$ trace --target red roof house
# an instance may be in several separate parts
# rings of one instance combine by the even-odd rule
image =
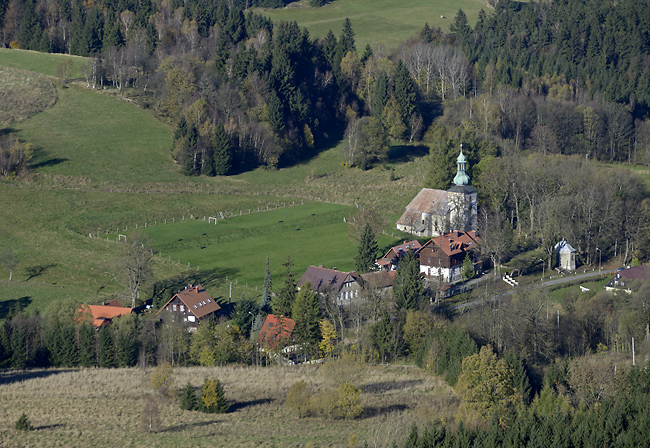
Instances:
[[[482,243],[476,231],[452,231],[431,239],[420,248],[417,253],[420,263],[420,271],[427,276],[441,276],[445,282],[452,283],[458,282],[462,280],[461,267],[468,253],[475,265],[475,270],[480,268],[480,263],[477,263],[477,254]]]
[[[158,311],[157,315],[164,311],[172,313],[173,319],[180,319],[192,330],[196,329],[200,320],[210,317],[220,310],[221,308],[200,284],[187,287],[176,294]]]
[[[292,338],[292,333],[295,325],[295,321],[288,317],[269,314],[266,319],[261,329],[258,338],[258,342],[264,347],[275,348],[287,346]]]
[[[84,319],[88,315],[92,316],[94,326],[99,327],[110,324],[112,319],[132,313],[132,308],[121,307],[117,306],[95,305],[81,305],[80,312],[81,316],[80,320]]]
[[[409,242],[405,241],[400,245],[395,246],[388,250],[386,254],[380,259],[375,262],[382,270],[394,270],[396,269],[400,259],[404,257],[409,251],[416,251],[421,248],[421,244],[416,240],[414,240]]]

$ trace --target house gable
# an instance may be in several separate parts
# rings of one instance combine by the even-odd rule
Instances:
[[[219,311],[221,308],[201,285],[187,287],[176,294],[158,311],[157,316],[164,310],[182,316],[184,323],[191,327],[196,327],[199,321]]]
[[[295,321],[287,317],[268,314],[263,324],[258,337],[258,343],[263,346],[275,349],[279,347],[288,345],[292,339],[292,335],[295,325]]]

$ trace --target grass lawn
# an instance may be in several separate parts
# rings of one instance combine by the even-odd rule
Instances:
[[[180,260],[181,264],[204,269],[215,270],[240,284],[261,287],[264,279],[266,259],[268,255],[277,290],[281,281],[279,277],[287,271],[283,264],[290,256],[294,263],[292,271],[297,274],[296,282],[309,265],[320,265],[345,271],[353,270],[357,244],[348,237],[348,226],[346,222],[354,211],[353,207],[322,203],[307,203],[307,204],[261,212],[256,211],[224,220],[219,220],[217,224],[196,220],[147,228],[139,232],[152,240],[151,246],[169,260]],[[388,236],[381,236],[379,246],[394,244],[398,241]]]
[[[51,54],[25,50],[15,50],[0,48],[0,66],[3,66],[22,69],[44,74],[53,77],[57,77],[57,69],[62,62],[67,60],[72,61],[72,66],[68,76],[70,78],[79,78],[82,76],[81,71],[81,65],[85,62],[86,58],[79,56],[60,54]]]
[[[440,27],[446,31],[459,9],[463,9],[470,24],[474,24],[481,9],[487,9],[485,2],[478,0],[439,0],[434,2],[427,0],[412,0],[408,2],[397,2],[389,0],[337,0],[323,7],[316,8],[308,7],[308,0],[303,0],[299,3],[293,3],[292,7],[280,9],[257,9],[257,12],[264,14],[274,21],[296,21],[300,26],[308,29],[312,38],[323,38],[330,29],[339,37],[345,17],[350,19],[354,30],[357,50],[361,53],[368,43],[375,51],[381,44],[389,51],[396,49],[400,44],[417,34],[427,22],[431,27]]]

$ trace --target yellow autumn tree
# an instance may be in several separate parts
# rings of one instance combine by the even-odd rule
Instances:
[[[321,357],[330,357],[332,356],[335,343],[337,337],[335,328],[329,321],[325,320],[321,320],[319,323],[321,336],[321,340],[319,343],[319,351]]]
[[[507,417],[508,411],[512,410],[521,400],[521,395],[517,391],[514,385],[512,371],[504,360],[498,359],[491,346],[487,345],[481,348],[480,352],[464,359],[462,363],[462,371],[457,382],[456,389],[461,398],[461,404],[458,411],[460,419],[475,423],[487,421],[494,415],[498,415],[502,418]]]

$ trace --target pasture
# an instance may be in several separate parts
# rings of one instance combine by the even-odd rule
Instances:
[[[357,244],[348,237],[348,222],[356,209],[352,207],[325,203],[308,203],[291,207],[273,209],[268,211],[244,210],[242,215],[210,222],[199,220],[191,220],[138,230],[141,235],[149,238],[150,246],[164,258],[180,261],[180,264],[219,272],[238,283],[261,288],[265,273],[266,256],[269,256],[271,272],[274,277],[277,291],[281,284],[280,275],[287,271],[283,265],[289,256],[294,261],[291,271],[296,274],[296,282],[309,265],[320,265],[345,271],[354,270],[354,258]],[[390,246],[397,241],[383,234],[379,239],[379,247]]]
[[[81,65],[85,62],[86,58],[78,56],[62,54],[49,54],[26,50],[15,50],[0,48],[0,66],[15,68],[41,73],[51,77],[57,77],[57,69],[62,61],[71,61],[72,65],[68,77],[71,78],[81,78]]]
[[[464,10],[470,24],[474,24],[481,9],[488,9],[484,1],[476,0],[441,0],[433,2],[426,0],[414,0],[407,2],[398,2],[387,0],[338,0],[318,8],[308,7],[308,0],[303,0],[281,9],[265,9],[257,8],[256,11],[270,18],[274,21],[296,21],[301,28],[307,28],[313,39],[324,38],[330,29],[339,37],[345,17],[350,19],[354,30],[357,50],[361,53],[368,43],[375,52],[381,46],[389,52],[395,50],[400,44],[414,36],[428,23],[430,27],[439,27],[446,31],[460,8]]]
[[[442,380],[419,369],[400,366],[373,366],[361,365],[346,368],[344,373],[360,388],[364,412],[359,419],[351,420],[334,420],[316,417],[300,418],[284,407],[284,401],[291,385],[303,379],[314,392],[333,386],[342,379],[332,376],[343,371],[316,366],[284,367],[248,367],[230,366],[209,368],[197,367],[174,369],[174,388],[179,389],[189,383],[199,389],[206,377],[219,379],[232,406],[228,414],[211,414],[180,410],[178,400],[155,394],[161,422],[157,431],[150,433],[141,429],[141,420],[146,397],[154,393],[150,381],[152,369],[86,369],[82,370],[8,371],[0,374],[0,439],[5,447],[41,446],[146,447],[213,446],[232,447],[270,446],[361,447],[367,442],[369,446],[391,446],[393,441],[398,443],[407,435],[412,422],[452,420],[458,406],[458,399],[453,389]],[[34,431],[17,431],[12,426],[24,411],[34,427]]]

